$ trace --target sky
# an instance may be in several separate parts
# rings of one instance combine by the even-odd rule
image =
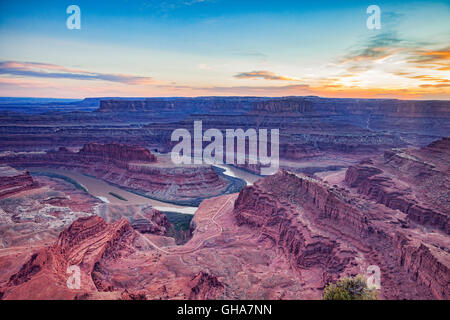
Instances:
[[[217,96],[289,96],[314,95],[328,97],[423,99],[450,99],[450,1],[357,1],[351,0],[315,1],[175,0],[118,0],[98,1],[72,0],[8,1],[0,0],[0,97],[41,97],[64,98],[110,97]],[[80,9],[81,29],[68,29],[66,23],[70,15],[65,11],[69,5],[77,5]],[[370,4],[380,7],[380,29],[369,29],[366,22],[371,15],[366,12]]]

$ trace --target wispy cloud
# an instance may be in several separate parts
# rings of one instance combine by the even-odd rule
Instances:
[[[398,35],[396,31],[386,31],[373,36],[361,43],[357,44],[354,48],[350,49],[348,54],[347,54],[339,60],[339,63],[343,65],[347,65],[350,70],[369,70],[375,62],[397,54],[406,53],[416,50],[431,43],[420,42],[402,39]]]
[[[428,94],[448,94],[448,88],[450,65],[450,46],[442,47],[442,43],[436,43],[431,40],[424,40],[420,41],[408,39],[399,36],[394,28],[371,37],[352,48],[335,64],[342,69],[343,73],[351,75],[352,82],[372,88],[386,89],[388,84],[393,88],[404,89],[412,95],[424,96]],[[353,84],[342,77],[337,82],[346,83],[347,87]]]
[[[432,68],[437,70],[446,71],[450,71],[450,46],[440,49],[434,50],[430,50],[418,49],[412,52],[411,56],[409,57],[408,62],[412,63],[419,67],[424,68]]]
[[[195,88],[196,90],[217,92],[234,93],[244,94],[246,93],[256,93],[261,94],[265,92],[271,92],[286,93],[290,91],[295,91],[302,94],[311,93],[310,89],[308,85],[287,85],[283,86],[237,86],[223,87],[217,86],[207,87]]]
[[[239,74],[234,75],[235,78],[242,79],[257,79],[272,80],[293,81],[301,81],[298,79],[278,75],[272,72],[263,70],[264,71],[256,71],[237,73]]]
[[[240,57],[254,59],[258,60],[262,62],[267,62],[267,61],[269,57],[267,54],[261,52],[255,51],[249,51],[245,52],[236,52],[232,53],[232,54]]]
[[[126,84],[149,84],[153,82],[151,77],[132,76],[132,75],[121,74],[99,73],[82,70],[68,68],[61,66],[50,64],[31,62],[4,61],[0,63],[0,74],[23,77],[46,78],[61,79],[84,80],[96,80],[121,83]]]
[[[145,10],[149,9],[156,10],[161,13],[166,13],[179,8],[187,7],[204,3],[211,2],[215,0],[148,0],[141,3],[140,10]]]

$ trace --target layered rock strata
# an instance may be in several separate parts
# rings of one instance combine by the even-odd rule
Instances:
[[[198,205],[202,199],[219,195],[225,193],[236,192],[242,186],[238,182],[217,173],[211,166],[167,167],[155,165],[156,157],[145,148],[115,144],[105,144],[89,143],[76,153],[63,147],[55,151],[31,153],[13,153],[0,157],[0,163],[7,163],[19,167],[53,168],[76,171],[99,178],[113,184],[129,189],[145,196],[182,205]]]
[[[34,181],[29,172],[25,171],[20,171],[16,170],[11,167],[7,166],[0,166],[0,199],[22,191],[29,190],[37,187],[37,183]]]

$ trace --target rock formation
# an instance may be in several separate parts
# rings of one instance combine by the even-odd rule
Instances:
[[[239,190],[243,182],[227,178],[216,171],[210,166],[194,166],[186,167],[162,166],[155,162],[157,158],[145,148],[115,144],[105,144],[89,143],[76,153],[63,147],[53,151],[33,153],[11,153],[0,157],[0,163],[7,163],[19,167],[53,168],[76,171],[102,179],[110,183],[124,187],[138,193],[149,197],[182,205],[197,205],[204,199],[226,193],[235,192]]]
[[[280,98],[254,97],[201,97],[194,98],[103,99],[97,98],[90,101],[79,102],[80,108],[97,104],[99,108],[93,112],[75,112],[59,113],[54,111],[42,114],[0,113],[0,123],[3,138],[0,142],[0,151],[41,151],[61,146],[78,148],[93,141],[104,144],[118,142],[130,145],[136,144],[155,150],[170,151],[171,146],[170,135],[176,128],[191,128],[194,120],[203,120],[203,125],[215,128],[279,128],[281,133],[281,149],[286,150],[286,154],[280,152],[281,157],[292,159],[300,159],[306,156],[301,150],[313,151],[314,154],[329,151],[355,154],[355,152],[370,152],[411,145],[422,146],[440,137],[447,136],[450,131],[449,122],[449,101],[407,101],[388,99],[341,99],[310,97],[284,97]]]
[[[36,187],[37,185],[29,173],[25,171],[19,171],[7,166],[0,166],[0,199],[7,196],[23,191],[31,189]]]
[[[216,277],[204,272],[200,272],[193,277],[189,285],[191,286],[191,293],[188,300],[202,300],[213,299],[219,295],[223,294],[224,288],[223,284]]]
[[[96,207],[101,201],[93,197],[69,183],[60,179],[38,176],[32,176],[33,184],[32,188],[21,188],[21,192],[16,192],[5,195],[0,199],[0,248],[7,250],[17,247],[37,245],[54,241],[62,230],[67,227],[78,218],[94,214]],[[28,182],[25,178],[21,182]]]
[[[449,299],[450,263],[446,236],[442,234],[434,237],[433,241],[427,241],[427,235],[418,236],[415,231],[405,232],[405,218],[401,215],[394,215],[388,210],[383,211],[362,200],[349,197],[346,191],[328,185],[308,177],[296,175],[286,172],[281,172],[274,176],[261,180],[253,186],[247,187],[240,193],[235,205],[235,215],[239,223],[248,225],[261,232],[261,236],[269,238],[274,244],[283,248],[283,252],[288,256],[293,266],[301,270],[315,267],[320,269],[321,280],[325,283],[355,271],[354,267],[359,264],[356,260],[363,259],[367,264],[380,266],[383,280],[382,293],[385,298],[428,298]]]
[[[450,195],[449,191],[450,175],[450,138],[444,138],[421,149],[398,150],[386,151],[383,158],[379,157],[371,161],[366,161],[356,166],[352,166],[347,170],[345,181],[348,186],[355,189],[359,193],[389,208],[405,213],[410,221],[426,226],[436,227],[450,235],[450,204],[448,200]]]
[[[69,266],[77,266],[82,270],[81,285],[86,291],[107,291],[108,287],[104,286],[98,272],[100,261],[111,261],[130,254],[133,250],[130,245],[136,235],[127,220],[121,220],[109,225],[100,217],[86,217],[75,221],[69,228],[62,232],[57,241],[53,246],[43,249],[33,254],[17,273],[11,275],[7,285],[15,288],[11,298],[17,295],[33,295],[37,298],[46,298],[49,291],[53,293],[52,298],[74,298],[78,290],[71,291],[68,289],[66,271]],[[35,287],[46,288],[38,292],[33,292]]]
[[[325,285],[345,276],[367,275],[368,266],[378,266],[381,272],[380,299],[450,299],[449,198],[450,182],[450,110],[448,101],[406,101],[387,99],[337,99],[313,97],[202,97],[198,98],[92,99],[70,106],[72,111],[40,113],[0,112],[0,163],[14,168],[0,167],[0,299],[320,299]],[[280,130],[280,161],[282,170],[242,189],[210,166],[175,166],[164,163],[164,153],[172,150],[171,132],[179,127],[192,130],[193,122],[202,120],[203,130],[237,128],[276,128]],[[22,168],[54,168],[86,174],[150,197],[182,204],[200,204],[190,225],[189,241],[181,244],[173,238],[172,227],[164,214],[147,206],[103,203],[61,179],[31,175]],[[80,267],[81,285],[79,289],[68,286],[71,267]],[[259,171],[258,165],[241,165],[246,170]],[[76,111],[75,105],[88,108]]]
[[[152,154],[146,148],[134,146],[130,146],[116,143],[106,144],[90,143],[83,146],[83,147],[79,152],[80,155],[89,157],[94,156],[100,157],[104,160],[106,158],[112,159],[127,163],[130,162],[142,162],[147,163],[156,162],[156,157]]]
[[[380,299],[449,299],[450,260],[448,249],[448,235],[433,229],[428,231],[407,223],[407,215],[367,199],[353,197],[351,191],[305,176],[282,171],[275,175],[261,179],[251,186],[247,186],[237,195],[228,195],[206,200],[201,205],[192,222],[193,238],[185,244],[178,246],[168,242],[157,227],[150,232],[138,222],[135,229],[127,220],[118,220],[109,224],[99,217],[81,218],[62,233],[54,245],[33,253],[21,264],[7,270],[8,278],[0,282],[0,289],[4,299],[34,298],[123,299],[291,299],[320,298],[324,286],[329,282],[347,276],[365,274],[369,265],[379,266],[381,273]],[[68,278],[66,267],[77,264],[81,270],[81,289],[69,289],[64,281]],[[165,226],[165,219],[154,212],[153,220]],[[46,282],[46,290],[36,290]]]
[[[143,213],[144,218],[137,219],[133,219],[131,223],[132,228],[142,233],[148,233],[160,235],[167,235],[168,230],[172,227],[169,222],[166,216],[161,212],[155,209],[147,208]]]

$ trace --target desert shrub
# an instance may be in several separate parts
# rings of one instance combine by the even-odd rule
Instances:
[[[376,300],[377,298],[378,291],[375,289],[368,288],[366,280],[363,276],[359,275],[352,278],[345,277],[344,279],[340,280],[335,283],[331,283],[324,289],[323,296],[323,300]]]

